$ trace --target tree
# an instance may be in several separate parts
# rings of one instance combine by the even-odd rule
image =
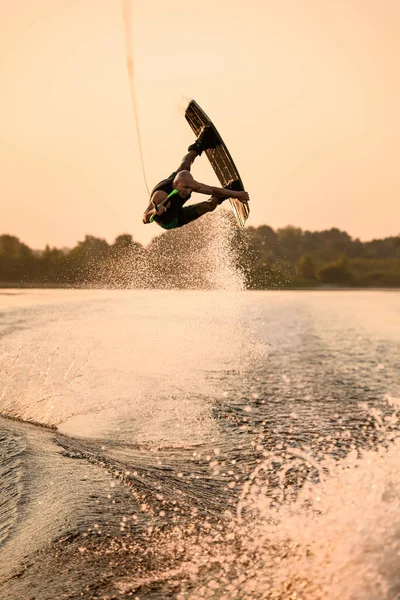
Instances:
[[[65,267],[66,257],[63,251],[56,248],[51,248],[47,245],[42,253],[37,260],[37,280],[47,283],[65,283]]]
[[[341,285],[350,283],[352,279],[352,275],[347,268],[348,261],[346,256],[342,256],[339,260],[331,262],[326,265],[320,269],[317,273],[317,277],[320,281],[324,283],[335,284]]]
[[[311,280],[315,280],[316,276],[315,275],[315,269],[314,260],[312,254],[308,253],[304,253],[297,262],[295,268],[296,276],[303,279]]]
[[[285,258],[292,260],[297,258],[301,254],[301,250],[303,234],[302,229],[291,226],[283,228],[277,230],[277,239],[279,243],[280,247],[280,254]]]
[[[5,234],[0,236],[0,281],[20,283],[27,281],[34,275],[35,263],[35,258],[31,249],[20,241],[17,237]]]

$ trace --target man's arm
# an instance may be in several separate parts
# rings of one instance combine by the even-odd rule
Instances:
[[[165,206],[161,203],[168,197],[167,193],[161,190],[159,190],[154,193],[148,206],[143,215],[143,223],[145,224],[149,223],[152,215],[161,214],[166,211],[168,206]]]
[[[237,191],[211,186],[195,181],[194,184],[193,191],[203,194],[209,194],[213,196],[217,196],[219,198],[235,198],[241,201],[249,201],[249,196],[247,192],[243,191]]]

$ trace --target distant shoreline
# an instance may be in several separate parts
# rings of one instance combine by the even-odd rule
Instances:
[[[142,290],[155,291],[159,290],[166,291],[217,291],[212,289],[184,288],[144,288],[103,286],[94,284],[82,285],[58,284],[42,284],[28,283],[24,284],[12,283],[4,283],[0,282],[0,290],[23,289],[38,289],[42,290],[47,289],[86,290],[105,290],[103,291],[117,290],[122,291],[133,290],[144,291]],[[357,286],[354,287],[333,285],[320,285],[314,286],[280,287],[253,289],[248,288],[242,291],[248,292],[252,291],[256,292],[265,291],[271,292],[288,291],[300,291],[298,292],[312,291],[400,291],[400,286],[385,287]]]

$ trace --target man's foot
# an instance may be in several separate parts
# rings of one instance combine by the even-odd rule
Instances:
[[[211,126],[206,126],[201,132],[198,138],[195,143],[189,146],[188,150],[195,150],[199,157],[203,151],[209,149],[214,149],[223,142],[219,136]]]

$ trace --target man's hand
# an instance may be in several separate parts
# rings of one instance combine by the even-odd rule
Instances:
[[[170,206],[171,203],[169,202],[165,205],[161,203],[157,205],[154,201],[151,201],[151,202],[148,208],[144,214],[142,220],[144,224],[147,224],[151,222],[150,219],[155,216],[160,215],[167,211]]]
[[[167,211],[170,205],[170,201],[167,206],[166,206],[162,204],[158,205],[156,210],[153,212],[157,215],[160,215]]]
[[[249,201],[250,200],[248,192],[244,191],[240,192],[236,192],[235,198],[236,197],[240,202],[244,203]]]

